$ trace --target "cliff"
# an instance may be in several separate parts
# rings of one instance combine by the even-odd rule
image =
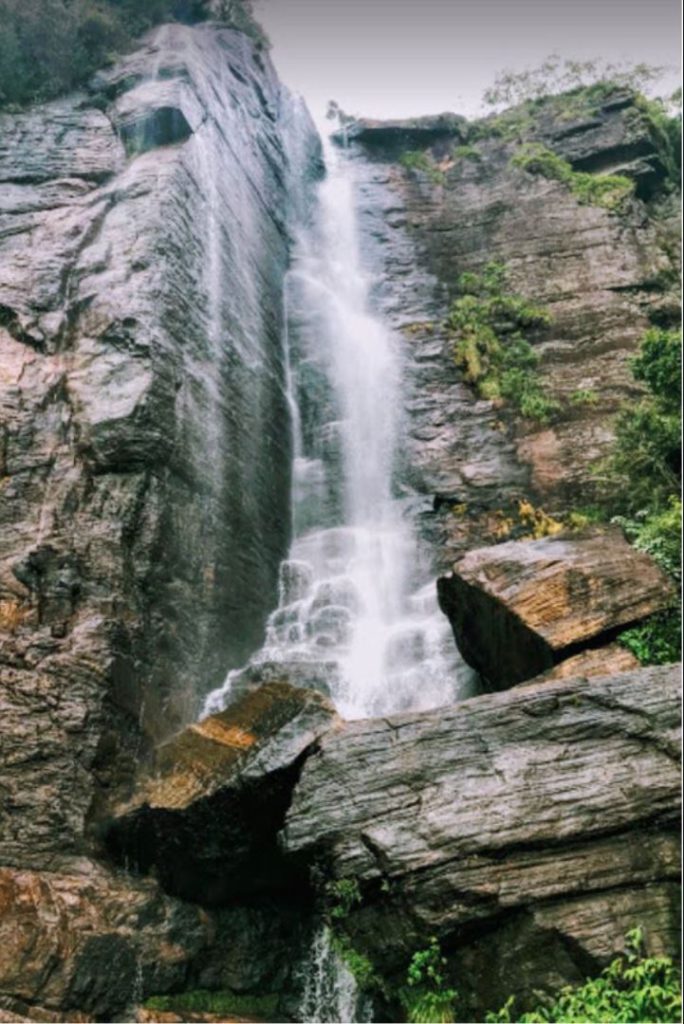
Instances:
[[[272,996],[282,1018],[297,1019],[298,968],[334,891],[354,894],[340,930],[397,992],[412,954],[433,933],[443,942],[451,976],[477,1019],[515,992],[525,1002],[598,970],[620,951],[626,931],[641,922],[649,952],[673,955],[677,946],[678,705],[675,667],[637,669],[630,654],[595,644],[670,601],[669,583],[620,539],[527,541],[498,547],[522,498],[561,514],[571,502],[602,500],[592,466],[610,448],[619,403],[638,391],[627,364],[647,326],[675,322],[677,254],[668,154],[636,97],[620,92],[562,108],[552,101],[472,125],[456,115],[353,126],[348,135],[365,265],[374,277],[373,304],[399,334],[403,367],[402,458],[393,482],[408,521],[417,522],[434,575],[458,563],[460,575],[440,582],[441,600],[473,665],[496,686],[522,685],[436,710],[345,724],[321,695],[290,687],[297,663],[275,663],[251,682],[269,682],[221,714],[194,724],[203,697],[260,647],[291,537],[292,447],[283,297],[295,226],[310,208],[312,182],[321,172],[319,141],[304,107],[282,88],[262,47],[239,31],[209,23],[162,26],[77,94],[0,118],[0,649],[2,740],[0,776],[0,1013],[44,1021],[129,1019],[148,996],[203,988]],[[529,336],[553,415],[535,419],[502,398],[483,398],[456,362],[447,320],[463,274],[481,275],[492,262],[504,270],[509,289],[546,310]],[[322,448],[325,476],[308,511],[315,526],[341,525],[340,418],[319,365],[303,344],[317,324],[306,307],[291,338],[304,448]],[[586,202],[562,179],[533,172],[517,159],[529,144],[551,151],[576,173],[625,177],[634,186],[618,205]],[[284,564],[283,592],[297,599],[297,560]],[[302,680],[315,686],[329,668],[322,658]],[[349,619],[342,587],[325,598]]]
[[[378,277],[377,302],[402,336],[405,367],[405,481],[428,500],[422,507],[423,532],[438,551],[439,568],[449,568],[459,553],[474,545],[501,539],[502,518],[523,498],[554,512],[602,500],[596,465],[613,444],[613,419],[623,401],[639,393],[628,364],[648,326],[679,323],[679,225],[677,204],[666,166],[673,157],[635,95],[619,91],[548,98],[475,123],[451,116],[381,123],[360,120],[347,131],[347,144],[355,160],[367,258]],[[545,309],[549,324],[527,335],[539,360],[536,378],[555,408],[546,420],[521,416],[513,404],[481,398],[454,361],[454,341],[445,327],[450,305],[459,294],[459,276],[481,272],[491,262],[503,267],[510,291]],[[634,183],[634,196],[615,209],[587,202],[561,180],[525,170],[515,160],[529,146],[541,147],[567,162],[572,171],[594,175],[621,175]]]
[[[167,25],[151,33],[130,56],[94,79],[88,90],[17,114],[0,114],[0,406],[1,410],[0,649],[2,739],[0,851],[3,923],[4,942],[0,989],[8,997],[59,1015],[79,1011],[108,1018],[130,1006],[139,971],[186,977],[189,960],[205,947],[217,926],[191,908],[168,902],[157,890],[96,866],[88,859],[98,846],[97,822],[109,797],[156,742],[196,716],[200,698],[259,645],[267,614],[277,601],[278,568],[290,541],[290,433],[285,381],[282,287],[295,215],[319,169],[319,143],[305,108],[283,90],[266,55],[244,34],[212,23],[194,27]],[[21,934],[46,953],[34,975],[21,950]]]

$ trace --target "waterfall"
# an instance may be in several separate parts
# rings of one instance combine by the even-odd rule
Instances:
[[[297,1014],[298,1019],[309,1024],[353,1024],[372,1020],[372,1008],[370,1000],[360,994],[355,978],[335,948],[330,929],[323,924],[316,932],[306,958],[299,971],[302,985],[302,993]]]
[[[402,429],[401,355],[399,340],[372,308],[372,272],[363,265],[356,205],[353,158],[328,146],[326,152],[327,175],[320,185],[312,222],[300,230],[287,283],[291,401],[295,409],[294,538],[289,559],[281,567],[280,604],[269,620],[265,645],[244,669],[231,672],[222,688],[209,695],[204,712],[217,712],[247,687],[270,678],[285,678],[328,692],[343,717],[355,719],[405,710],[425,710],[450,703],[465,694],[471,675],[457,652],[449,624],[438,608],[432,570],[396,489],[396,469]]]

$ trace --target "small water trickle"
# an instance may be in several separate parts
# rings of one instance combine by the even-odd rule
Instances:
[[[207,698],[205,714],[221,710],[248,685],[286,674],[293,683],[316,687],[331,697],[342,716],[351,719],[440,707],[468,694],[473,676],[457,652],[449,623],[439,610],[431,567],[396,492],[396,472],[402,428],[401,358],[399,340],[372,307],[370,274],[363,264],[358,233],[353,158],[327,147],[327,175],[319,187],[317,205],[311,224],[300,232],[287,282],[289,383],[294,437],[293,491],[295,536],[288,561],[281,566],[279,607],[269,619],[265,644],[246,668],[231,671],[224,685]]]
[[[363,1024],[372,1020],[372,1005],[370,999],[360,992],[355,978],[335,948],[330,929],[324,925],[317,929],[306,958],[300,969],[302,992],[297,1014],[299,1020],[308,1024]]]

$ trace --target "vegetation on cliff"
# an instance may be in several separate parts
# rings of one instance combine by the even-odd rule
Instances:
[[[580,203],[601,206],[610,210],[618,210],[634,192],[634,181],[622,175],[595,175],[585,172],[574,171],[571,164],[547,147],[539,143],[524,143],[511,159],[511,164],[531,173],[560,181],[567,185]]]
[[[654,328],[647,332],[638,355],[632,362],[634,377],[647,386],[648,392],[643,398],[625,405],[617,420],[615,448],[606,466],[610,495],[609,504],[617,520],[636,547],[650,554],[675,583],[681,595],[681,532],[682,520],[681,483],[681,372],[682,344],[681,331]],[[681,597],[672,608],[623,633],[620,639],[644,664],[660,664],[677,661],[681,654]]]
[[[458,280],[458,295],[451,305],[445,324],[447,331],[454,341],[454,358],[468,382],[474,385],[482,398],[509,400],[524,416],[545,422],[559,406],[546,394],[535,372],[539,358],[523,333],[547,326],[550,322],[549,312],[508,289],[506,281],[506,269],[501,263],[489,262],[481,274],[469,272],[461,274]]]
[[[583,1022],[639,1024],[643,1022],[677,1022],[681,1020],[681,977],[671,959],[664,957],[644,957],[643,952],[643,936],[638,928],[628,934],[625,955],[614,959],[598,978],[589,980],[579,987],[564,987],[555,999],[531,1012],[518,1015],[514,1012],[515,1001],[512,997],[501,1010],[487,1015],[487,1024],[511,1024],[515,1021],[526,1024],[545,1024],[549,1022]]]
[[[154,25],[173,20],[192,22],[207,18],[212,12],[205,0],[51,0],[0,0],[0,107],[20,106],[49,99],[83,85],[92,74],[129,48],[136,36]],[[211,8],[222,20],[247,33],[263,45],[266,37],[252,16],[249,0],[222,0]]]
[[[448,986],[446,977],[447,961],[443,955],[437,938],[432,936],[426,948],[417,951],[412,957],[407,974],[407,984],[400,994],[401,1001],[406,1011],[406,1020],[411,1024],[446,1024],[457,1019],[456,1003],[458,996],[457,992]]]

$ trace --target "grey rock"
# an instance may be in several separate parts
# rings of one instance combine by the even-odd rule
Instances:
[[[501,1005],[512,992],[529,1004],[537,990],[579,980],[621,951],[627,929],[640,922],[650,951],[676,956],[679,930],[675,895],[679,869],[679,666],[665,666],[599,678],[533,683],[504,693],[477,697],[437,712],[347,724],[323,737],[305,764],[282,833],[283,850],[295,857],[319,858],[334,877],[357,879],[364,896],[345,924],[353,942],[387,970],[401,973],[414,950],[436,934],[450,954],[454,981],[477,1012]]]

